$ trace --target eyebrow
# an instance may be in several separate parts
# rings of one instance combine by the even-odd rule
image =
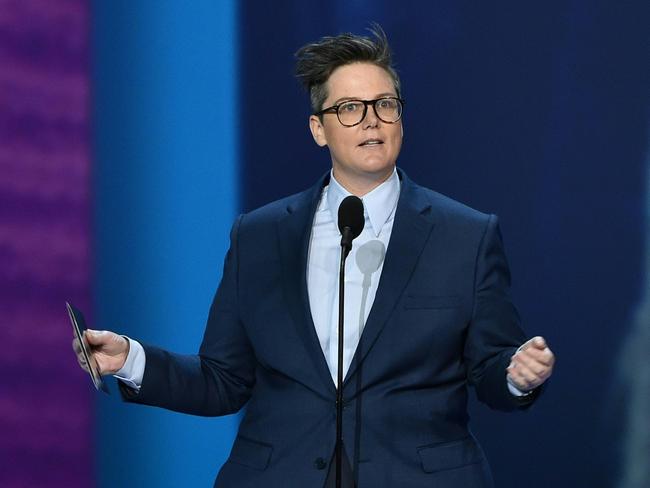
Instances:
[[[355,100],[359,100],[361,101],[365,100],[359,97],[341,97],[334,102],[333,105],[338,105],[346,101]],[[397,94],[396,94],[392,92],[387,92],[376,95],[374,99],[380,99],[386,97],[393,97],[397,98]]]

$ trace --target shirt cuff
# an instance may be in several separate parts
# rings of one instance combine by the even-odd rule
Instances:
[[[138,391],[141,387],[146,361],[145,351],[140,343],[128,337],[124,336],[129,342],[130,347],[128,356],[122,368],[113,375],[117,379],[121,381],[128,386]]]
[[[527,396],[532,393],[532,389],[531,391],[523,391],[514,386],[508,379],[507,381],[507,385],[509,390],[511,394],[518,397],[522,397]]]

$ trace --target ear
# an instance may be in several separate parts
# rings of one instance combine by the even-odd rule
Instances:
[[[327,145],[327,140],[325,134],[324,128],[321,121],[319,117],[315,115],[311,115],[309,119],[309,127],[315,142],[322,147]]]

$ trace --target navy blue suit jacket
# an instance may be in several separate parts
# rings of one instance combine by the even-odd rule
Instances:
[[[509,273],[495,216],[485,215],[414,183],[400,170],[402,184],[394,224],[375,301],[344,383],[344,444],[359,487],[492,487],[490,472],[481,449],[469,431],[467,411],[468,385],[474,385],[479,399],[495,409],[508,410],[523,406],[507,389],[506,370],[511,354],[526,340],[508,293]],[[335,388],[311,319],[306,281],[306,264],[312,220],[327,175],[311,189],[240,216],[232,228],[231,243],[198,356],[182,356],[144,344],[147,365],[138,395],[121,386],[125,399],[198,415],[214,416],[235,412],[247,405],[232,451],[214,483],[220,487],[322,487],[335,443]]]

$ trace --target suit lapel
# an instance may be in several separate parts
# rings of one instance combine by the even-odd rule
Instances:
[[[404,173],[400,171],[402,183],[392,231],[379,284],[373,305],[354,355],[345,380],[346,385],[355,373],[375,342],[402,294],[413,272],[434,225],[431,209],[431,205],[421,192],[420,188],[408,179]]]
[[[300,195],[287,206],[286,213],[278,222],[278,236],[280,244],[282,264],[284,293],[297,334],[301,339],[319,375],[323,381],[330,394],[336,391],[314,326],[309,305],[309,299],[306,278],[306,271],[309,243],[314,214],[318,205],[323,188],[329,176],[329,172],[313,187]]]

